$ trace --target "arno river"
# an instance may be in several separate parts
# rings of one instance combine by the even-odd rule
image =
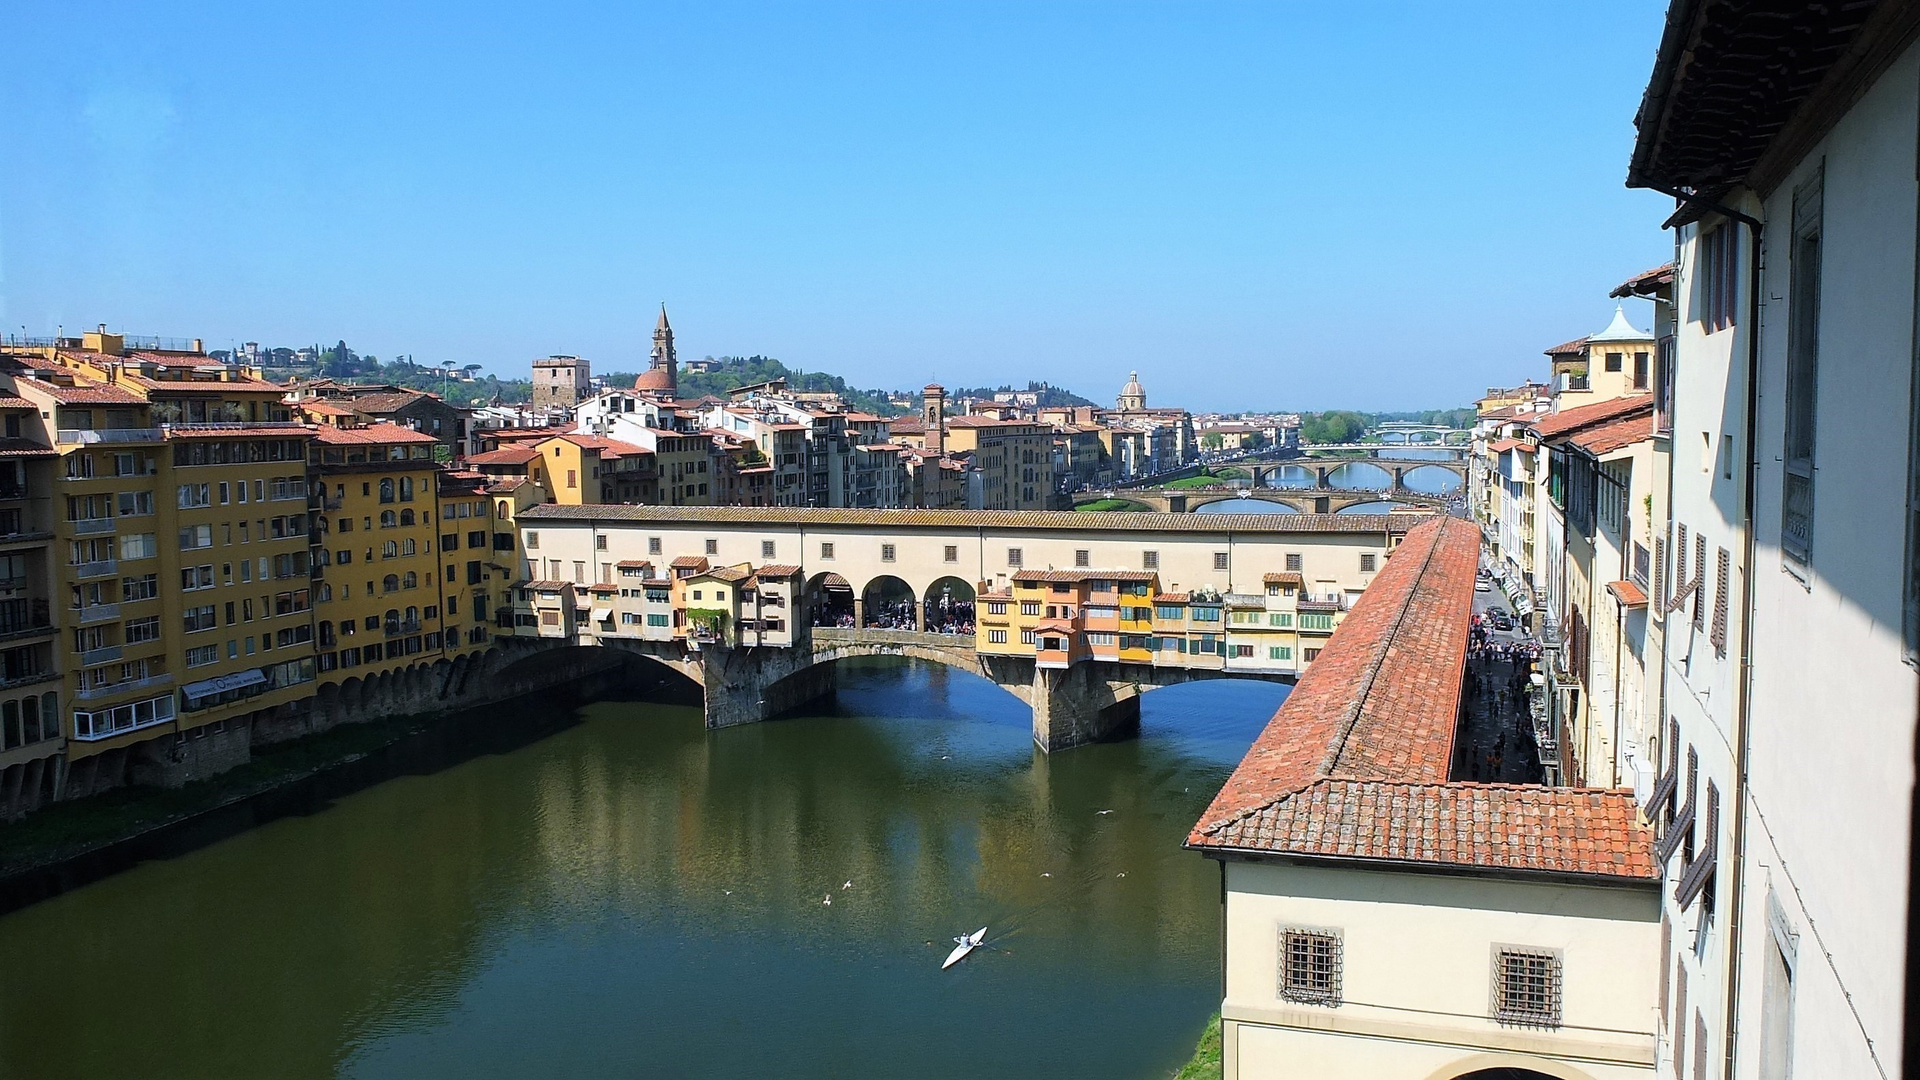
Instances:
[[[382,784],[0,917],[0,1077],[1017,1077],[1160,1078],[1182,1062],[1218,1000],[1219,886],[1216,866],[1180,848],[1184,834],[1285,693],[1280,686],[1218,681],[1154,691],[1144,699],[1142,738],[1043,757],[1032,749],[1026,706],[986,682],[931,666],[844,662],[838,702],[820,715],[708,733],[692,707],[598,703],[543,740]],[[993,945],[946,973],[938,969],[954,935],[986,925]]]

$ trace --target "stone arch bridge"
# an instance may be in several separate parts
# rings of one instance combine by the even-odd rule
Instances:
[[[838,660],[869,656],[897,656],[935,663],[984,677],[1030,705],[1035,744],[1049,752],[1137,732],[1141,694],[1155,688],[1200,680],[1243,678],[1290,684],[1296,679],[1289,673],[1171,668],[1087,660],[1065,669],[1040,668],[1031,657],[982,656],[974,649],[972,636],[891,629],[818,627],[792,648],[704,646],[696,651],[682,641],[651,641],[598,633],[590,646],[560,638],[537,639],[536,647],[521,651],[514,667],[558,661],[562,656],[605,649],[631,653],[672,670],[702,689],[706,724],[711,729],[768,720],[835,691]],[[513,667],[500,674],[514,678]]]
[[[1396,501],[1410,505],[1443,508],[1446,498],[1399,489],[1392,492],[1291,489],[1219,485],[1178,489],[1130,489],[1076,492],[1073,497],[1076,507],[1108,499],[1121,499],[1141,505],[1150,511],[1169,512],[1191,512],[1209,503],[1235,499],[1248,499],[1284,505],[1300,513],[1311,514],[1335,513],[1347,507],[1379,501],[1390,496]]]

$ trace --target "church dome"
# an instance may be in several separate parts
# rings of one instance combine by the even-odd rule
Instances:
[[[1137,371],[1130,371],[1129,380],[1122,389],[1120,393],[1120,402],[1123,409],[1144,407],[1146,393],[1138,378]]]
[[[637,391],[674,391],[676,388],[674,376],[670,370],[663,366],[654,366],[643,372],[637,378],[633,388]]]

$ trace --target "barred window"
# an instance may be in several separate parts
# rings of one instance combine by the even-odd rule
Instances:
[[[1149,550],[1142,553],[1142,568],[1146,570],[1157,570],[1159,566],[1159,554],[1157,550]]]
[[[947,563],[957,563],[958,559],[958,547],[955,545],[945,545],[943,549],[943,561]]]
[[[1503,947],[1496,946],[1493,972],[1494,994],[1493,1008],[1495,1019],[1504,1024],[1556,1027],[1561,1023],[1562,974],[1560,957],[1557,951]]]
[[[1090,566],[1090,551],[1087,549],[1075,549],[1075,566],[1079,568],[1085,568]]]
[[[831,560],[835,558],[834,549],[834,543],[830,542],[822,542],[820,545],[820,556],[822,560]]]
[[[1374,572],[1376,568],[1376,555],[1371,553],[1364,553],[1359,556],[1360,564],[1360,571],[1364,573],[1370,572]]]
[[[1011,567],[1019,567],[1022,565],[1023,555],[1021,548],[1009,548],[1007,552],[1007,565]]]
[[[1302,569],[1302,556],[1298,553],[1289,553],[1285,555],[1285,569],[1290,572],[1300,572]]]
[[[881,544],[881,560],[884,562],[891,562],[895,561],[896,555],[896,549],[894,544]]]
[[[1342,939],[1338,931],[1306,928],[1282,928],[1279,932],[1279,967],[1278,996],[1283,1000],[1336,1007],[1341,1004]]]
[[[1213,558],[1213,569],[1223,571],[1229,569],[1229,556],[1227,552],[1215,552]]]

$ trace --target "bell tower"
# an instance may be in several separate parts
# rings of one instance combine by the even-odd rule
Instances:
[[[931,453],[944,453],[944,388],[938,384],[928,384],[923,390],[922,420],[926,429],[923,446]]]

